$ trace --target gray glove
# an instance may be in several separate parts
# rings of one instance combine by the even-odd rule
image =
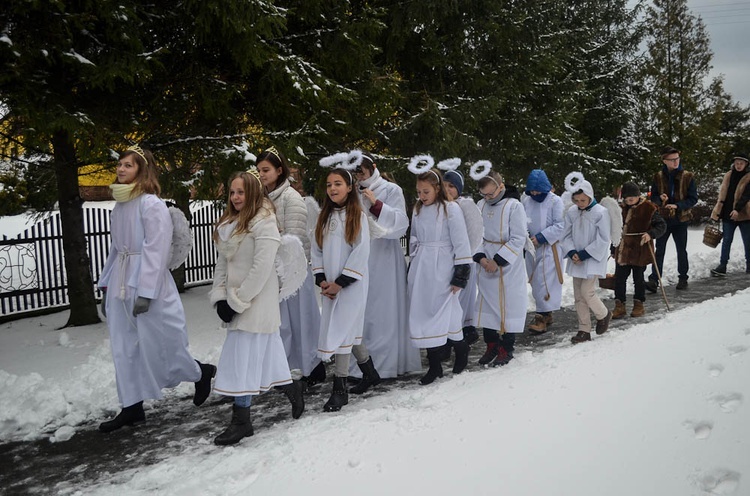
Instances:
[[[102,288],[101,291],[102,291],[102,295],[101,306],[100,305],[102,315],[106,318],[107,316],[106,310],[107,290],[106,288]]]
[[[136,316],[140,314],[148,311],[150,304],[150,299],[143,297],[138,296],[134,304],[133,311],[133,315]]]

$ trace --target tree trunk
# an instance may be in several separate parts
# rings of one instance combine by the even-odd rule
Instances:
[[[90,263],[84,231],[82,201],[79,193],[78,170],[74,145],[68,131],[59,130],[54,133],[52,140],[58,191],[58,198],[63,236],[63,246],[70,311],[69,319],[64,327],[87,325],[100,322],[93,286]]]

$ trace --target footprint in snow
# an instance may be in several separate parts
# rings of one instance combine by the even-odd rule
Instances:
[[[747,351],[748,347],[741,345],[737,345],[735,346],[731,346],[727,348],[729,352],[730,356],[733,356],[741,354]]]
[[[707,439],[711,434],[713,426],[712,422],[705,421],[695,422],[687,420],[682,424],[693,431],[696,439]]]
[[[742,395],[738,393],[730,393],[726,395],[715,395],[710,400],[718,405],[722,412],[727,413],[733,413],[739,408],[742,403],[743,399]]]
[[[716,377],[720,375],[723,372],[724,368],[722,365],[718,364],[711,364],[708,369],[709,373],[712,377]]]
[[[739,486],[740,474],[735,471],[718,469],[703,475],[698,481],[701,489],[711,495],[731,495],[735,493]]]

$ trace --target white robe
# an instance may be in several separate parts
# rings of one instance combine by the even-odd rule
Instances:
[[[477,206],[471,198],[467,197],[459,197],[456,201],[461,208],[464,218],[466,224],[468,237],[472,254],[476,252],[483,240],[483,225],[481,213]],[[475,319],[477,294],[477,267],[472,263],[470,275],[466,288],[459,293],[459,299],[463,312],[463,327],[474,326]]]
[[[361,227],[359,235],[352,245],[348,244],[345,238],[346,216],[345,208],[332,211],[325,228],[322,248],[313,237],[311,251],[313,274],[324,274],[327,282],[334,282],[341,274],[357,279],[339,292],[333,300],[323,296],[318,349],[318,356],[326,361],[334,354],[350,354],[353,345],[361,344],[364,324],[364,316],[368,290],[368,260],[370,249],[370,238],[366,214],[361,214]]]
[[[557,251],[557,259],[560,265],[560,274],[564,271],[563,265],[564,258],[559,241],[562,237],[564,229],[563,202],[559,197],[550,191],[541,203],[526,195],[522,200],[528,222],[528,231],[531,237],[541,233],[547,241],[537,247],[535,257],[527,256],[526,260],[529,277],[537,312],[549,312],[559,310],[561,305],[562,287],[558,274],[555,262],[554,251]]]
[[[129,202],[118,202],[111,213],[111,249],[98,284],[102,288],[107,288],[106,299],[107,318],[119,400],[124,408],[144,400],[162,398],[161,388],[177,386],[182,381],[195,382],[201,378],[200,368],[189,352],[185,315],[180,296],[168,268],[173,226],[166,204],[155,195],[141,195]],[[139,296],[151,299],[148,311],[135,317],[132,313],[135,300]]]
[[[459,294],[451,291],[451,282],[454,272],[454,265],[472,264],[471,253],[465,221],[460,207],[454,202],[447,202],[445,206],[436,204],[422,207],[418,215],[414,210],[410,235],[410,246],[411,262],[408,275],[409,301],[409,325],[412,344],[419,348],[432,348],[444,345],[448,339],[459,341],[463,338],[462,326],[463,312],[459,300]]]
[[[409,224],[402,189],[397,185],[378,177],[369,188],[383,204],[378,219],[369,210],[372,205],[364,195],[359,196],[368,217],[374,220],[384,233],[377,239],[371,238],[371,244],[369,260],[369,283],[368,298],[365,311],[363,341],[381,378],[394,378],[405,373],[422,370],[420,351],[411,345],[408,329],[407,287],[405,255],[399,240],[407,231]],[[361,377],[361,372],[353,360],[350,366],[350,376]]]
[[[499,267],[495,273],[489,273],[480,266],[478,276],[479,300],[477,308],[476,326],[505,333],[520,333],[524,331],[528,300],[526,285],[527,279],[523,250],[528,238],[526,217],[522,204],[516,199],[504,198],[493,206],[481,199],[478,205],[482,213],[484,224],[484,241],[479,251],[491,261],[496,253],[510,264],[505,267]]]
[[[573,263],[571,259],[567,258],[566,273],[573,277],[585,279],[593,277],[605,277],[608,257],[610,253],[610,243],[611,221],[608,210],[600,204],[596,204],[588,210],[581,210],[575,204],[566,211],[564,232],[561,243],[565,257],[572,250],[578,251],[585,250],[591,257],[578,264]]]

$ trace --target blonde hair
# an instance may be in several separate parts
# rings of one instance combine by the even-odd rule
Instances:
[[[143,149],[143,156],[133,150],[128,149],[120,154],[119,161],[127,157],[132,157],[138,166],[138,171],[133,182],[135,186],[131,194],[131,198],[134,198],[141,194],[152,194],[159,196],[161,192],[158,176],[158,171],[153,154],[148,150]],[[114,183],[119,183],[119,179],[116,178]]]
[[[344,206],[346,210],[345,240],[350,246],[354,243],[359,235],[362,227],[361,221],[362,210],[356,190],[352,187],[351,191],[349,192]],[[315,238],[318,246],[322,247],[324,234],[330,216],[334,209],[339,207],[327,194],[317,222],[315,233]],[[348,171],[341,169],[333,169],[328,175],[334,174],[343,178],[347,186],[352,186],[352,176]]]
[[[273,204],[267,196],[263,188],[257,178],[250,173],[245,171],[233,173],[227,184],[227,206],[224,212],[215,225],[213,235],[214,242],[219,242],[218,228],[223,224],[232,222],[236,220],[237,224],[232,235],[250,232],[249,227],[250,222],[260,213],[266,212],[271,213],[275,212]],[[238,178],[242,179],[243,187],[245,194],[245,203],[240,211],[236,210],[231,201],[231,183]]]

